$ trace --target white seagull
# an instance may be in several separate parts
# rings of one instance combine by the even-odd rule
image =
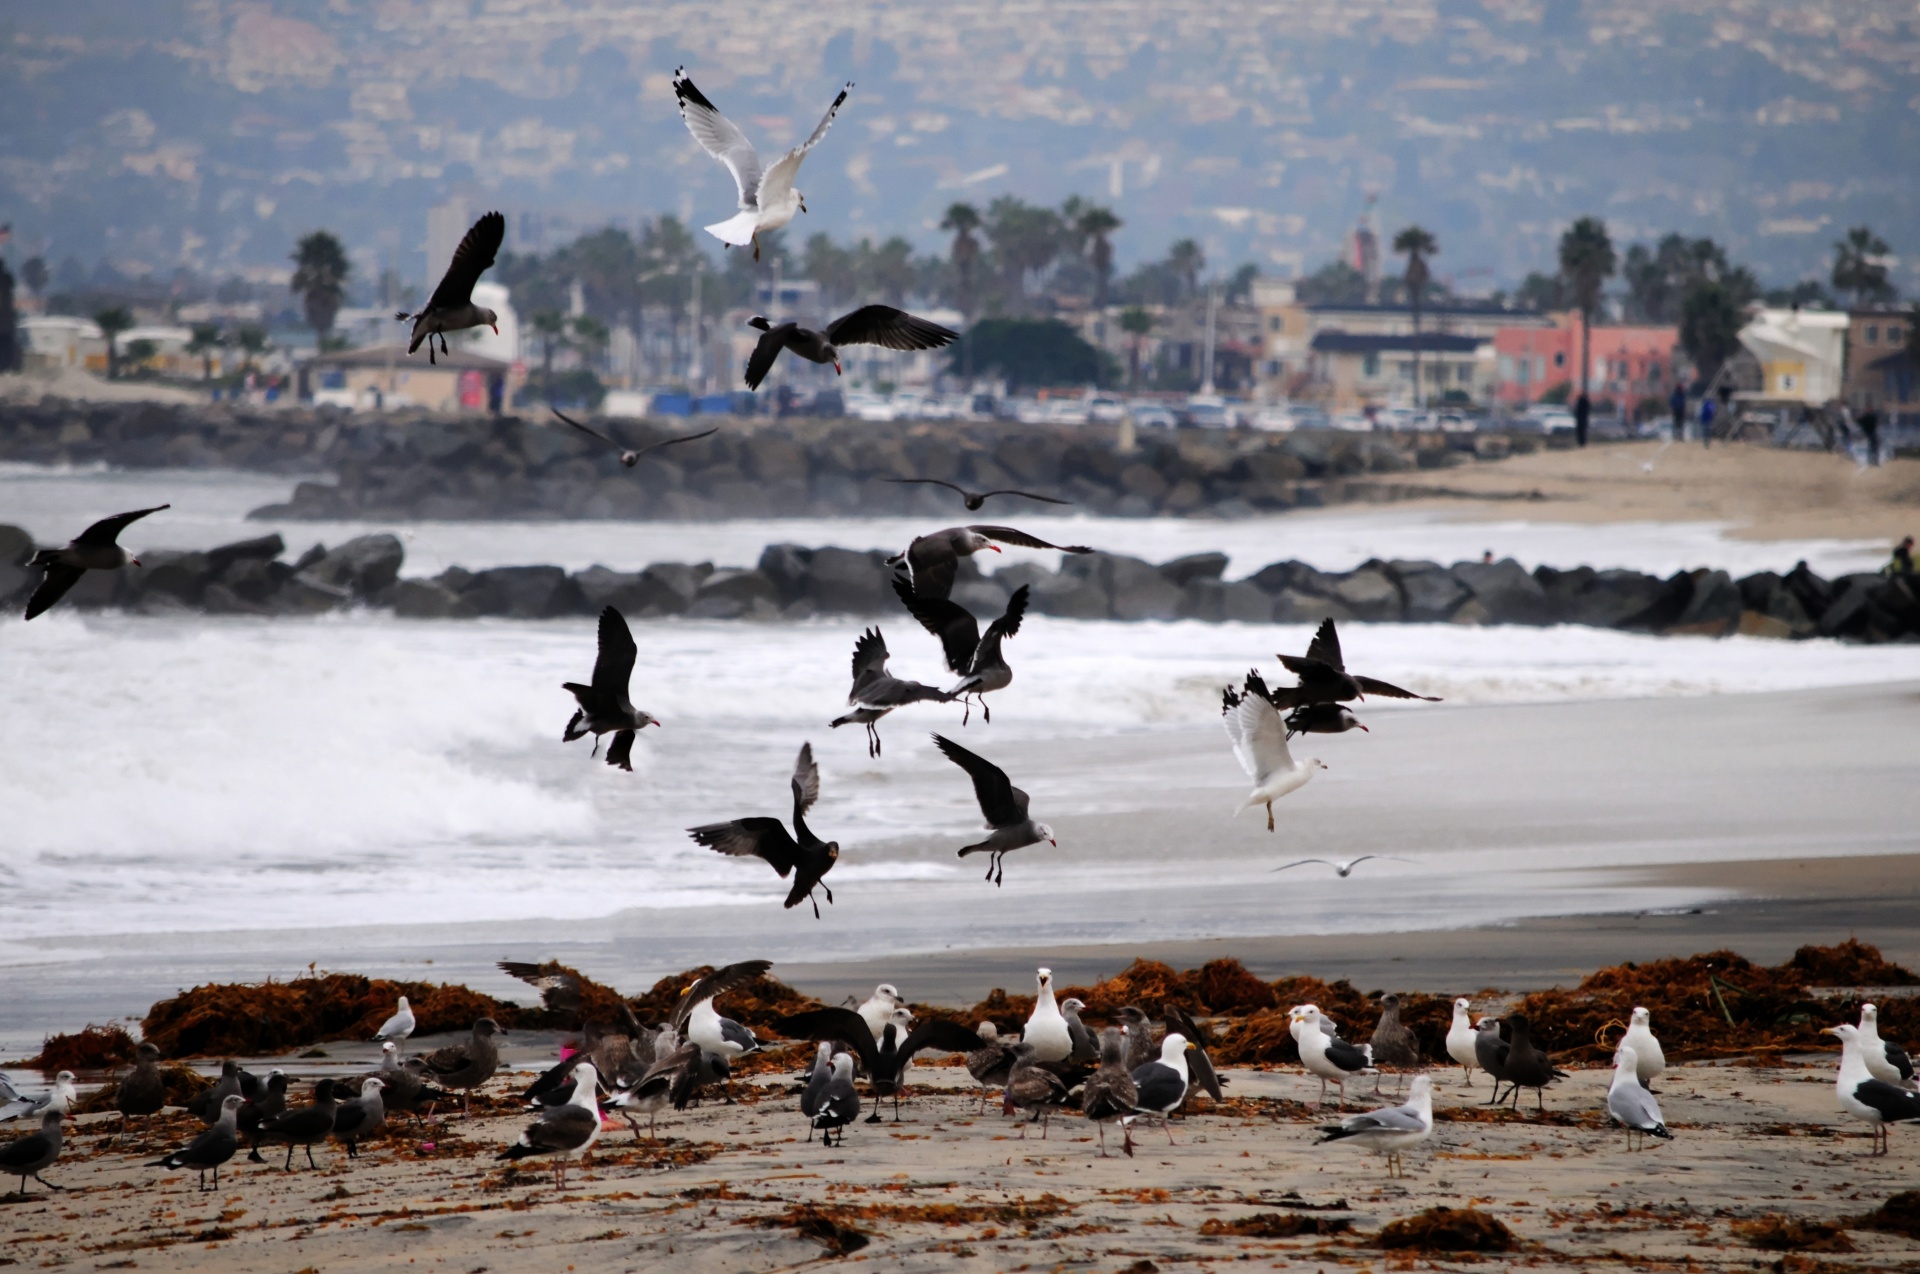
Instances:
[[[1247,808],[1265,804],[1269,831],[1274,831],[1273,802],[1307,784],[1316,769],[1328,768],[1317,757],[1296,763],[1287,745],[1287,729],[1277,709],[1264,698],[1250,694],[1224,711],[1223,718],[1235,755],[1253,783],[1253,789],[1234,812],[1236,816]]]
[[[737,185],[739,212],[730,219],[704,228],[728,246],[752,245],[754,260],[759,260],[758,233],[785,227],[797,213],[807,211],[803,195],[794,185],[801,162],[827,132],[853,84],[849,82],[837,96],[808,138],[766,167],[750,141],[695,86],[682,67],[675,70],[673,86],[683,120],[700,145],[729,169]]]
[[[1875,1078],[1897,1086],[1912,1087],[1915,1075],[1913,1063],[1904,1050],[1880,1038],[1877,1022],[1877,1007],[1872,1002],[1861,1005],[1861,1016],[1858,1028],[1863,1059],[1868,1070]]]
[[[1378,1074],[1373,1066],[1371,1044],[1356,1046],[1335,1036],[1326,1035],[1320,1028],[1322,1019],[1318,1009],[1310,1006],[1304,1011],[1293,1010],[1302,1026],[1295,1036],[1303,1066],[1322,1081],[1320,1101],[1323,1105],[1329,1080],[1339,1086],[1340,1102],[1344,1104],[1344,1080],[1354,1074]]]
[[[1646,1008],[1636,1006],[1631,1012],[1631,1023],[1619,1046],[1631,1049],[1637,1059],[1637,1077],[1641,1085],[1650,1090],[1652,1082],[1666,1069],[1663,1050],[1650,1028],[1650,1013]]]
[[[1413,1080],[1409,1100],[1403,1105],[1345,1117],[1339,1124],[1319,1128],[1323,1135],[1315,1145],[1346,1139],[1364,1149],[1379,1151],[1385,1155],[1389,1176],[1405,1176],[1402,1151],[1428,1139],[1433,1132],[1432,1078],[1422,1073]]]
[[[1272,870],[1279,872],[1303,865],[1314,864],[1326,865],[1334,868],[1338,877],[1347,879],[1359,863],[1373,859],[1386,861],[1407,862],[1412,861],[1385,855],[1367,854],[1343,862],[1339,862],[1318,858],[1309,858],[1296,861]]]
[[[1897,1122],[1920,1121],[1920,1094],[1872,1077],[1865,1059],[1859,1028],[1849,1024],[1825,1028],[1824,1033],[1833,1034],[1842,1041],[1843,1052],[1836,1081],[1836,1097],[1844,1111],[1869,1123],[1873,1134],[1873,1155],[1887,1154],[1888,1125]]]
[[[728,1060],[759,1051],[760,1047],[752,1032],[735,1020],[719,1015],[712,1002],[717,996],[760,977],[770,969],[771,961],[753,960],[725,966],[705,975],[688,988],[675,1010],[671,1024],[684,1038],[707,1052]]]
[[[1073,1043],[1068,1022],[1057,1006],[1050,968],[1038,968],[1037,973],[1037,992],[1036,1003],[1021,1037],[1022,1041],[1033,1045],[1035,1061],[1045,1064],[1062,1062],[1073,1052]]]
[[[1471,1084],[1471,1073],[1477,1064],[1476,1043],[1476,1032],[1470,1018],[1470,1001],[1464,997],[1454,1000],[1451,1025],[1445,1039],[1445,1046],[1450,1057],[1463,1067],[1464,1082]]]
[[[875,1040],[879,1040],[894,1011],[905,1007],[905,1003],[894,984],[883,983],[875,987],[874,993],[858,1006],[855,1010],[867,1025]]]
[[[396,1012],[385,1021],[373,1038],[377,1041],[386,1041],[403,1042],[416,1030],[416,1020],[406,996],[399,996]]]
[[[1633,1150],[1635,1133],[1640,1134],[1643,1147],[1647,1135],[1671,1141],[1672,1136],[1665,1126],[1658,1104],[1652,1093],[1645,1087],[1641,1069],[1643,1063],[1636,1049],[1624,1042],[1616,1051],[1615,1068],[1606,1103],[1609,1115],[1627,1131],[1628,1150]]]

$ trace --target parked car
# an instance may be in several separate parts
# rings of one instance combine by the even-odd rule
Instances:
[[[1299,419],[1291,405],[1270,405],[1256,410],[1251,419],[1252,428],[1266,432],[1291,432],[1300,427]]]
[[[1331,427],[1337,430],[1356,432],[1371,432],[1375,426],[1373,418],[1362,412],[1343,412],[1332,418]]]
[[[895,406],[886,396],[860,391],[844,394],[842,401],[842,413],[864,421],[889,422],[900,418]],[[816,407],[815,414],[822,414]]]
[[[1087,401],[1082,399],[1053,399],[1046,402],[1044,415],[1045,423],[1060,425],[1083,425],[1089,423],[1090,416]]]
[[[1571,433],[1577,428],[1573,413],[1564,406],[1537,404],[1526,412],[1525,418],[1546,434]]]
[[[1178,422],[1173,412],[1163,404],[1150,401],[1137,401],[1129,405],[1129,410],[1137,427],[1175,428]]]
[[[1122,419],[1126,411],[1125,403],[1120,399],[1109,395],[1095,395],[1086,402],[1087,415],[1092,421],[1102,423],[1115,423]]]

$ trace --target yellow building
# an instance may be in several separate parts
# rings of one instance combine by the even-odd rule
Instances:
[[[430,364],[425,346],[411,357],[403,346],[391,345],[318,355],[303,366],[305,389],[315,402],[368,411],[417,406],[440,412],[484,412],[500,408],[516,385],[509,384],[512,365],[455,347]]]

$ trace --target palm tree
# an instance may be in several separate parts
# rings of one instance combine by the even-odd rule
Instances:
[[[289,285],[291,291],[302,296],[305,318],[315,332],[317,342],[322,341],[331,328],[345,298],[345,280],[352,271],[344,247],[338,238],[321,229],[302,237],[290,257],[297,265]]]
[[[243,370],[250,369],[253,365],[255,358],[263,355],[270,347],[267,333],[264,328],[254,324],[246,324],[239,328],[236,337],[236,342],[243,352]]]
[[[1421,308],[1431,277],[1428,258],[1438,252],[1437,241],[1430,231],[1413,224],[1400,231],[1392,242],[1393,251],[1407,257],[1403,280],[1411,311],[1413,332],[1414,405],[1417,411],[1423,404],[1420,352]]]
[[[212,351],[225,344],[220,327],[212,322],[192,325],[190,340],[186,347],[186,352],[191,355],[196,354],[201,357],[203,365],[203,380],[211,380]]]
[[[1177,240],[1170,246],[1166,264],[1181,281],[1183,286],[1183,298],[1190,298],[1197,294],[1198,279],[1205,267],[1206,261],[1199,244],[1191,238]]]
[[[107,341],[108,379],[116,379],[119,373],[119,350],[117,340],[119,334],[134,327],[134,317],[127,307],[115,306],[95,313],[94,320]]]
[[[1851,228],[1844,239],[1835,243],[1835,259],[1830,280],[1836,290],[1854,293],[1856,306],[1872,301],[1891,300],[1894,294],[1884,260],[1890,250],[1888,244],[1873,233],[1869,226],[1862,225]]]
[[[32,294],[37,297],[42,295],[50,277],[44,257],[36,255],[23,263],[21,277]]]
[[[1151,330],[1154,322],[1152,314],[1143,307],[1135,305],[1122,312],[1119,322],[1122,331],[1129,335],[1129,389],[1138,389],[1140,353],[1144,339]]]
[[[1580,395],[1587,396],[1590,371],[1590,332],[1593,312],[1597,307],[1605,280],[1615,273],[1617,265],[1616,253],[1603,220],[1588,216],[1575,221],[1561,237],[1558,254],[1560,269],[1582,320],[1580,372]],[[1578,437],[1579,445],[1585,446],[1586,438],[1583,430]]]
[[[974,272],[980,253],[980,244],[974,233],[981,225],[982,220],[978,211],[971,205],[961,201],[950,205],[939,227],[954,234],[950,254],[958,281],[958,306],[969,323],[975,310]]]
[[[529,324],[542,341],[542,386],[550,402],[552,397],[552,364],[555,350],[567,343],[568,318],[556,310],[543,310],[532,315]]]
[[[1096,278],[1095,306],[1104,308],[1107,303],[1113,267],[1113,251],[1109,236],[1124,224],[1110,209],[1095,205],[1083,209],[1073,223],[1075,231],[1087,244],[1087,256]]]
[[[905,304],[906,296],[914,281],[911,244],[904,237],[892,236],[876,248],[864,241],[858,263],[859,271],[868,286],[879,292],[888,304],[898,307]]]
[[[1064,245],[1064,225],[1058,213],[1049,208],[1032,206],[1013,196],[1001,196],[988,207],[986,230],[1005,280],[1010,299],[1019,302],[1025,301],[1027,277],[1044,272],[1058,257]]]

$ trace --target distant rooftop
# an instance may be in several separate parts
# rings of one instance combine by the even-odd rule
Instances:
[[[1336,330],[1321,332],[1314,336],[1310,347],[1314,352],[1345,354],[1410,353],[1472,353],[1489,343],[1489,338],[1446,333],[1424,332],[1417,337],[1410,334],[1354,334]]]
[[[429,363],[424,344],[420,352],[410,357],[402,345],[368,347],[316,355],[309,365],[345,368],[385,368],[390,365],[429,369]],[[435,367],[455,370],[506,371],[510,364],[455,348],[448,352],[436,355]]]

